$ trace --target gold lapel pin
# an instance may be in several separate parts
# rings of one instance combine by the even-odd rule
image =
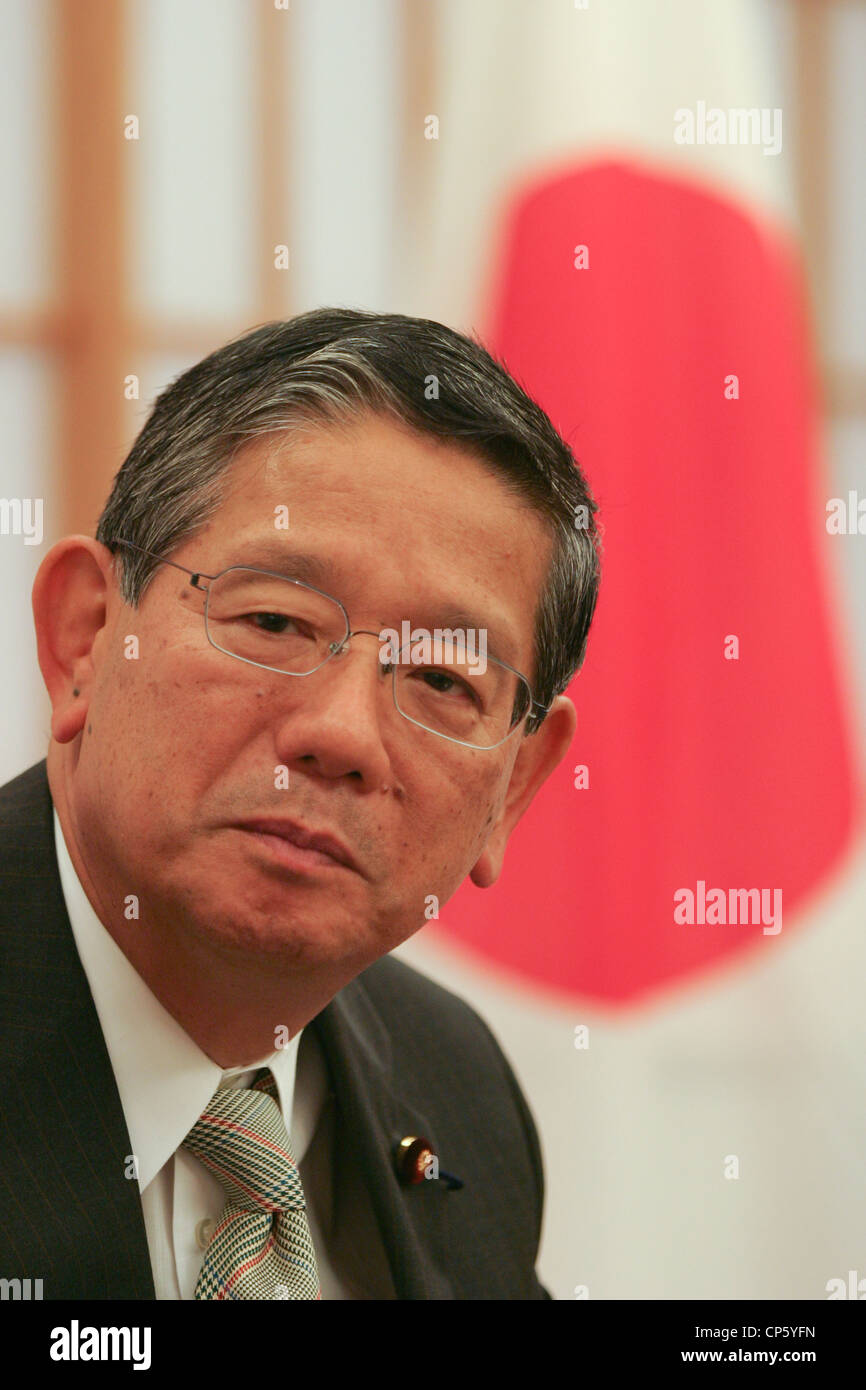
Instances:
[[[414,1185],[426,1180],[439,1179],[445,1181],[450,1190],[456,1190],[464,1186],[464,1181],[440,1169],[438,1158],[430,1141],[423,1137],[415,1136],[405,1136],[395,1148],[394,1157],[396,1173],[401,1183],[405,1185]]]

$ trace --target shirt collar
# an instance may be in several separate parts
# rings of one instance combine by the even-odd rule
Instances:
[[[205,1054],[153,994],[110,935],[95,912],[75,871],[55,808],[54,835],[61,886],[78,953],[89,984],[117,1084],[142,1193],[181,1144],[220,1085],[240,1085],[260,1067],[268,1066],[273,1074],[287,1128],[291,1122],[298,1051],[302,1030],[284,1047],[250,1065],[222,1069]]]

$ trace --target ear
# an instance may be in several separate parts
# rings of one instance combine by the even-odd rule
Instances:
[[[470,872],[471,879],[478,887],[490,887],[498,879],[504,859],[505,849],[510,834],[544,782],[567,754],[576,729],[576,710],[567,696],[559,696],[554,701],[541,726],[535,734],[524,736],[512,770],[511,777],[502,808],[480,856]]]
[[[116,591],[111,551],[88,536],[77,535],[64,538],[53,546],[43,559],[34,582],[32,598],[39,664],[52,704],[51,736],[59,743],[71,742],[84,729],[93,686],[93,676],[98,657],[98,639],[105,626],[109,599]]]

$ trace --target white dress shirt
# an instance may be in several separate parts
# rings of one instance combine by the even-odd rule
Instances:
[[[334,1230],[332,1201],[333,1103],[326,1064],[313,1033],[302,1030],[289,1044],[250,1066],[222,1069],[208,1058],[156,998],[98,918],[78,878],[54,810],[55,844],[62,890],[78,953],[91,990],[116,1081],[130,1138],[131,1155],[125,1157],[125,1167],[137,1174],[157,1300],[192,1299],[209,1232],[207,1223],[218,1221],[226,1199],[222,1187],[198,1159],[180,1146],[220,1084],[249,1085],[257,1069],[267,1066],[273,1074],[305,1193],[308,1220],[317,1258],[323,1299],[395,1298],[388,1266],[367,1195],[359,1186],[338,1232]]]

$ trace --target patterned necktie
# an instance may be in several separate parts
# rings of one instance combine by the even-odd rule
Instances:
[[[250,1089],[219,1089],[183,1143],[220,1182],[226,1194],[226,1204],[206,1249],[194,1296],[198,1300],[227,1299],[320,1299],[321,1293],[314,1250],[307,1221],[302,1183],[277,1102],[275,1084],[269,1070],[263,1069]]]

